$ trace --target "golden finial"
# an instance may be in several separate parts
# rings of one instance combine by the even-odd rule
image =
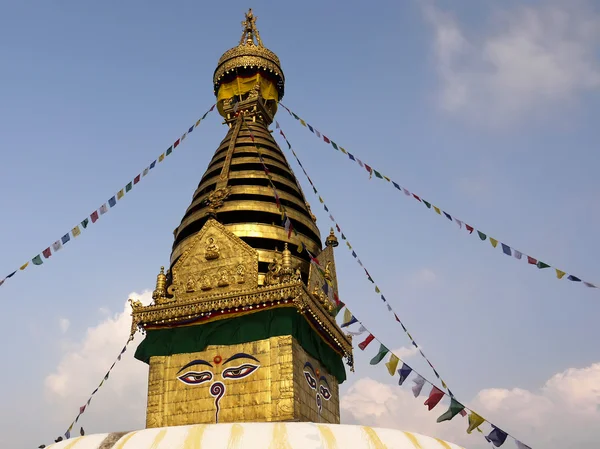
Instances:
[[[262,43],[256,24],[257,16],[253,15],[251,7],[245,15],[245,20],[241,22],[243,28],[243,32],[242,36],[240,40],[240,45],[256,45],[262,48]],[[256,38],[256,44],[254,44],[254,38]],[[246,42],[244,43],[245,38]]]
[[[335,235],[333,228],[331,228],[330,233],[326,239],[326,243],[325,241],[326,246],[330,246],[334,247],[334,248],[338,246],[339,244],[337,237]]]
[[[286,242],[284,245],[284,249],[282,253],[282,267],[286,272],[288,271],[292,271],[291,253]]]
[[[152,295],[152,299],[156,301],[166,297],[166,282],[167,278],[164,272],[164,266],[161,265],[160,272],[157,276],[156,287]]]

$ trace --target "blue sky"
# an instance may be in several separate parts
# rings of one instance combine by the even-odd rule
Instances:
[[[575,1],[568,10],[552,1],[397,2],[345,2],[344,7],[325,2],[276,3],[131,2],[17,2],[1,5],[0,54],[4,68],[0,85],[0,136],[4,150],[0,171],[0,213],[3,237],[0,271],[5,276],[50,245],[113,195],[169,146],[213,104],[212,73],[221,54],[239,41],[244,10],[253,7],[264,44],[279,55],[286,78],[285,104],[336,142],[398,183],[499,240],[584,279],[600,283],[597,230],[600,222],[596,117],[600,103],[600,8],[593,2]],[[538,270],[500,252],[377,179],[319,140],[281,109],[277,118],[336,219],[372,276],[457,396],[468,403],[484,389],[523,389],[535,394],[558,372],[589,369],[598,359],[600,291],[556,279],[551,270]],[[0,329],[7,369],[0,370],[0,395],[16,407],[0,420],[9,432],[39,429],[25,440],[36,445],[64,431],[77,407],[64,411],[46,382],[70,353],[81,351],[90,329],[122,310],[129,293],[151,289],[160,265],[168,265],[172,236],[211,157],[227,130],[215,112],[174,152],[95,225],[40,267],[29,267],[0,287],[6,320]],[[411,344],[389,314],[345,246],[336,253],[342,300],[392,348]],[[366,376],[385,385],[394,383],[382,367],[368,367],[369,354],[357,354],[358,368],[342,391]],[[294,161],[290,161],[316,214],[323,235],[331,224]],[[69,391],[69,401],[84,402],[103,372],[81,391]],[[548,442],[529,425],[513,431]],[[581,384],[600,386],[600,375]],[[430,378],[421,360],[411,362]],[[120,343],[106,352],[119,353]]]

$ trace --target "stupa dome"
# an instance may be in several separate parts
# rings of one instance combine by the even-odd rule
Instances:
[[[375,428],[365,426],[307,423],[243,423],[195,425],[148,429],[119,434],[98,434],[75,438],[51,445],[46,449],[172,449],[176,448],[187,449],[195,448],[218,449],[331,449],[335,448],[354,449],[370,449],[374,448],[389,449],[462,449],[457,445],[433,438],[414,433],[391,429]]]

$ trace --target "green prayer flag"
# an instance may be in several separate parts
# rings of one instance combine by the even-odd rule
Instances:
[[[378,172],[378,171],[374,170],[373,171],[376,176],[377,177],[381,179],[383,179],[382,175]]]
[[[480,239],[483,241],[485,241],[487,237],[486,234],[482,233],[481,231],[477,231]]]
[[[81,224],[84,229],[87,228],[88,224],[89,224],[89,220],[90,219],[86,218],[81,222]]]
[[[371,359],[370,363],[371,365],[375,365],[382,361],[389,351],[383,344],[380,344],[380,348],[376,356]]]
[[[431,203],[428,202],[424,200],[421,201],[429,208],[431,208]]]
[[[536,264],[539,269],[547,268],[551,267],[549,265],[541,261],[538,261],[537,264]]]
[[[170,155],[172,153],[173,149],[172,145],[171,147],[168,148],[166,152],[166,156]]]
[[[332,141],[331,140],[331,144],[334,148],[334,149],[338,150],[338,147],[336,143]]]
[[[132,188],[132,182],[129,182],[126,186],[125,190],[127,191],[125,192],[129,192]]]
[[[437,423],[442,423],[440,422],[451,420],[455,416],[461,412],[465,407],[460,403],[453,398],[451,398],[451,402],[448,410],[437,418]]]
[[[292,113],[292,114],[296,120],[300,120],[299,116],[298,116],[294,113]]]
[[[44,262],[39,254],[33,258],[32,261],[34,265],[40,265]]]

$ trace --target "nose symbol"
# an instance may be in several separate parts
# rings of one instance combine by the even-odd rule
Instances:
[[[211,395],[215,398],[215,403],[216,411],[215,416],[217,424],[218,422],[218,416],[220,408],[219,403],[221,399],[225,393],[225,385],[222,383],[217,381],[212,384],[209,391]]]

